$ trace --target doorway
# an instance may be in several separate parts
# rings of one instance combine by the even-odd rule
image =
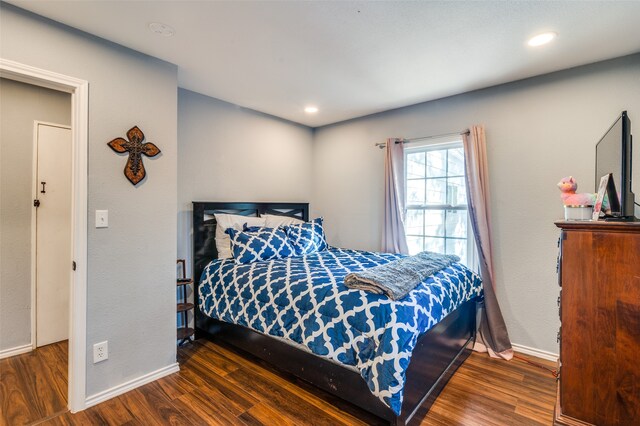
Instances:
[[[0,230],[0,349],[4,352],[0,364],[3,384],[6,379],[11,392],[5,395],[0,391],[0,424],[20,424],[33,423],[68,410],[68,369],[69,299],[71,275],[71,108],[71,96],[66,93],[4,78],[0,78]],[[26,346],[28,353],[20,354],[19,348]],[[51,124],[39,120],[58,123]]]
[[[34,178],[33,182],[35,215],[35,246],[32,251],[35,256],[31,259],[35,267],[35,286],[32,297],[35,302],[35,328],[35,348],[66,340],[69,336],[69,302],[72,258],[71,235],[71,147],[72,138],[70,126],[35,121],[34,126]]]
[[[69,297],[68,360],[68,376],[67,407],[72,412],[82,411],[86,405],[86,315],[87,279],[87,204],[88,156],[88,93],[89,85],[87,81],[5,59],[0,58],[0,77],[71,94],[71,167],[70,171],[71,181],[71,219],[70,234],[72,263],[65,265],[70,274]],[[33,317],[35,310],[31,310]]]

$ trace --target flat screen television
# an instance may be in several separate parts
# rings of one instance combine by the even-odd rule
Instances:
[[[631,124],[627,111],[623,111],[614,123],[596,145],[596,192],[603,176],[612,173],[619,202],[619,210],[612,202],[611,220],[635,220],[634,209],[635,199],[632,190],[632,147]]]

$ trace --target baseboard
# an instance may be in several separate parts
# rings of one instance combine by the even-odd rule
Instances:
[[[538,357],[550,361],[557,362],[559,356],[557,354],[539,349],[517,344],[511,344],[514,351],[524,354]]]
[[[2,350],[0,350],[0,359],[2,359],[18,355],[25,353],[30,352],[33,348],[31,343],[28,344]]]
[[[85,401],[85,409],[95,405],[125,393],[146,384],[168,375],[179,371],[179,363],[175,363],[149,373],[106,390],[87,397]]]

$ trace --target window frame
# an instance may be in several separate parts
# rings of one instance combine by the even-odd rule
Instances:
[[[466,240],[467,260],[467,266],[471,269],[478,270],[477,251],[476,253],[475,239],[469,215],[468,202],[463,205],[439,204],[426,204],[426,199],[424,204],[408,204],[408,169],[407,165],[408,155],[419,152],[426,152],[444,150],[455,148],[463,148],[462,136],[457,135],[452,136],[440,137],[417,142],[412,142],[411,146],[404,146],[404,173],[403,180],[405,197],[403,209],[405,219],[408,211],[409,210],[421,210],[426,211],[430,210],[443,211],[445,216],[444,222],[446,225],[446,214],[447,210],[463,210],[467,212],[467,233],[466,238],[456,237],[447,237],[445,229],[445,234],[442,238],[446,247],[447,240]],[[441,178],[457,178],[462,177],[466,187],[466,168],[461,176],[448,176],[448,160],[446,174]],[[421,238],[430,237],[425,234],[425,224],[422,231]],[[407,237],[419,235],[409,235],[405,228],[405,236]],[[415,180],[421,179],[425,180],[425,184],[428,179],[425,175],[425,178],[416,178]],[[431,178],[434,179],[442,179],[440,178]]]

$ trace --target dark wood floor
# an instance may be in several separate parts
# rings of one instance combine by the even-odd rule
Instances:
[[[288,376],[280,374],[230,347],[203,341],[178,350],[181,371],[76,414],[64,413],[39,423],[45,425],[212,425],[353,425],[380,424],[379,420],[344,402]],[[551,425],[555,393],[555,379],[546,371],[515,360],[509,362],[490,359],[486,355],[472,354],[455,375],[427,414],[421,413],[413,425]],[[14,403],[6,400],[8,387],[18,385],[24,374],[8,381],[2,375],[2,422],[11,419],[10,425],[27,424],[32,420],[27,414],[17,415],[25,408],[13,408],[13,417],[5,416],[5,409]],[[553,364],[535,359],[549,366]]]
[[[0,360],[0,425],[19,425],[32,424],[43,419],[63,413],[67,411],[67,385],[68,347],[67,340],[38,348],[34,351],[24,354]]]

